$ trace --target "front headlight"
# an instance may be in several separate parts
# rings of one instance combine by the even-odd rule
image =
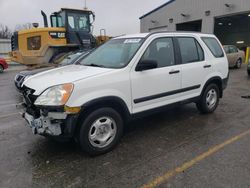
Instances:
[[[44,106],[60,106],[65,105],[69,98],[73,90],[73,84],[69,83],[67,84],[59,85],[51,87],[46,90],[39,96],[35,102],[35,105]]]

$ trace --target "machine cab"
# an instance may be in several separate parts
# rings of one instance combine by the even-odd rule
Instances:
[[[93,48],[95,44],[95,39],[92,35],[92,24],[95,19],[95,16],[93,12],[88,10],[82,10],[70,9],[63,8],[61,11],[53,13],[50,17],[51,25],[51,27],[62,27],[66,29],[66,33],[65,34],[61,33],[62,37],[66,37],[68,45],[69,44],[74,44],[82,46],[84,48]],[[67,36],[62,36],[65,35]],[[61,36],[56,36],[59,37]]]

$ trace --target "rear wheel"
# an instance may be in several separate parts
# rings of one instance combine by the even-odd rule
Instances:
[[[2,65],[0,65],[0,73],[3,73],[4,69]]]
[[[242,64],[242,61],[243,60],[239,59],[236,61],[235,68],[240,69]]]
[[[219,101],[219,89],[217,85],[215,84],[209,84],[206,88],[202,95],[200,99],[196,104],[197,107],[200,112],[206,114],[206,113],[210,113],[214,112],[218,105]]]
[[[101,108],[96,110],[89,114],[83,122],[80,129],[79,137],[79,141],[81,148],[89,154],[92,155],[98,155],[106,153],[112,150],[118,143],[122,135],[123,131],[123,121],[119,113],[113,109],[111,108]]]

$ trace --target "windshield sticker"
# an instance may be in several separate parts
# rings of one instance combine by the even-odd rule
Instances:
[[[123,42],[126,43],[138,43],[142,40],[140,39],[127,39]]]

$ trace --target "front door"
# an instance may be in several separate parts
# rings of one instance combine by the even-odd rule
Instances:
[[[173,38],[169,37],[163,38],[157,38],[153,40],[149,45],[145,51],[143,57],[142,55],[141,60],[154,60],[158,63],[158,67],[150,70],[138,71],[132,70],[130,75],[131,79],[132,91],[132,99],[133,113],[135,113],[163,106],[177,101],[178,99],[178,91],[181,87],[181,66],[176,64],[175,51],[174,49]]]

